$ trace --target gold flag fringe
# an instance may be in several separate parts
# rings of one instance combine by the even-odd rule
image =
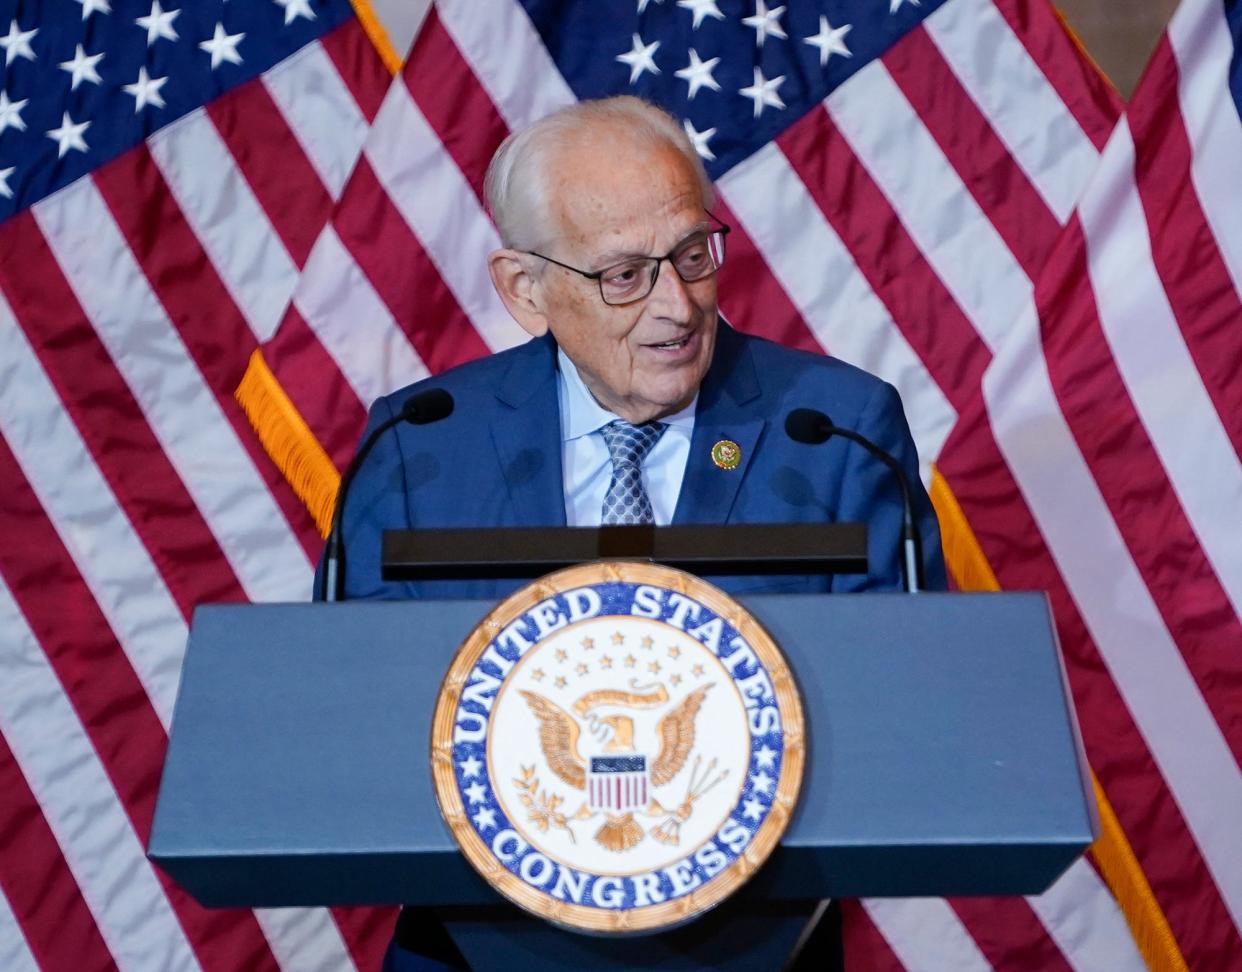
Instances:
[[[246,370],[234,394],[256,432],[264,448],[312,515],[322,536],[326,537],[329,532],[340,476],[335,466],[267,365],[260,350],[256,349],[251,356]]]
[[[1144,961],[1153,972],[1188,972],[1188,967],[1174,936],[1104,791],[1092,771],[1091,779],[1099,810],[1101,833],[1089,850],[1120,907]],[[1000,586],[956,498],[937,469],[933,468],[930,495],[939,520],[946,563],[960,590],[997,591]]]
[[[351,0],[355,14],[386,68],[395,76],[402,68],[403,60],[390,39],[380,19],[374,10],[369,0]]]

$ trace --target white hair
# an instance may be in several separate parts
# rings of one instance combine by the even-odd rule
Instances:
[[[542,246],[554,229],[547,225],[548,211],[545,179],[549,154],[589,128],[600,125],[622,130],[636,142],[675,149],[687,159],[699,182],[704,206],[710,208],[714,201],[714,191],[699,156],[680,123],[670,114],[648,101],[632,96],[618,96],[601,99],[581,101],[547,116],[524,129],[510,133],[489,163],[484,185],[486,201],[505,247],[528,248]]]

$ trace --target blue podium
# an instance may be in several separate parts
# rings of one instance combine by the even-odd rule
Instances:
[[[1024,895],[1042,892],[1085,850],[1096,834],[1095,808],[1046,599],[1037,593],[982,594],[758,595],[738,598],[772,633],[797,677],[807,718],[808,762],[798,809],[773,857],[734,898],[685,928],[641,938],[601,939],[564,932],[523,915],[501,900],[461,857],[438,811],[429,766],[431,717],[442,678],[460,642],[494,605],[487,600],[200,607],[194,619],[148,854],[200,902],[209,906],[400,904],[436,906],[472,968],[777,968],[795,942],[818,898],[865,896]]]

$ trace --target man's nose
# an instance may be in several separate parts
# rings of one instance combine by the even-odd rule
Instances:
[[[651,310],[659,316],[680,322],[688,322],[693,312],[694,303],[691,299],[686,284],[669,261],[665,260],[658,266],[656,279],[648,300]]]

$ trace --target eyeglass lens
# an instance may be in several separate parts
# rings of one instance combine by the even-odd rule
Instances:
[[[600,273],[599,282],[602,299],[608,304],[620,304],[642,299],[653,289],[662,259],[654,257],[640,257],[631,259],[607,268]],[[724,232],[714,231],[693,236],[667,258],[683,282],[689,283],[711,276],[724,262]]]

